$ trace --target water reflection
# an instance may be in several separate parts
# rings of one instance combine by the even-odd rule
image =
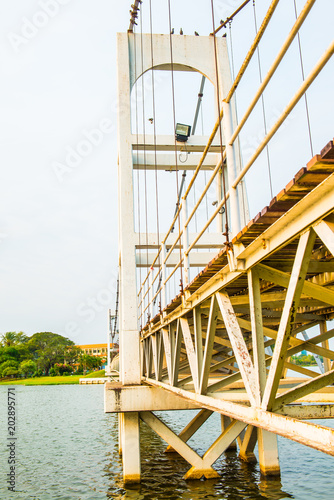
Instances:
[[[284,498],[293,498],[293,496],[289,494],[282,491],[282,484],[280,478],[274,478],[276,477],[269,478],[265,478],[261,475],[261,480],[259,484],[259,489],[263,496],[265,498],[277,500]]]

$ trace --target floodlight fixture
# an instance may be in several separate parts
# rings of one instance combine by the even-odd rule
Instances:
[[[175,130],[175,134],[176,140],[182,142],[186,142],[188,139],[190,135],[191,131],[191,127],[192,126],[179,123],[177,123],[176,126]]]

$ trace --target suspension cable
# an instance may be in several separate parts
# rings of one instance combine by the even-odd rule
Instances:
[[[273,199],[273,190],[272,183],[271,166],[270,161],[269,148],[266,144],[266,150],[268,170],[269,183],[271,199]],[[267,135],[267,126],[265,110],[264,95],[262,92],[261,96],[262,110],[265,135]],[[262,74],[260,56],[259,45],[256,49],[257,54],[260,83],[262,85]],[[255,0],[253,0],[253,12],[254,16],[255,36],[258,31],[257,26],[256,9],[255,4]]]
[[[229,230],[228,217],[227,202],[226,191],[225,174],[223,166],[224,164],[224,154],[223,149],[222,130],[222,126],[220,118],[219,121],[219,129],[220,147],[222,167],[223,187],[223,191],[225,202],[225,218],[226,222],[225,227],[225,231],[223,234],[226,238],[226,245],[229,246]],[[217,105],[218,117],[221,117],[220,100],[219,82],[218,69],[218,59],[216,41],[215,26],[214,9],[214,5],[213,0],[211,0],[212,21],[213,27],[213,31],[212,35],[214,46],[215,67],[216,81],[216,89]]]
[[[309,114],[307,95],[306,91],[304,95],[306,112],[308,127],[308,132],[310,144],[311,156],[313,159],[314,154],[312,137],[311,130]],[[299,30],[297,34],[297,35],[299,51],[301,70],[303,81],[305,80],[304,68],[303,61],[300,36]],[[295,16],[297,20],[297,13],[296,0],[294,0],[294,6]]]
[[[168,0],[169,31],[170,52],[171,72],[172,94],[173,116],[174,132],[176,128],[175,96],[174,73],[173,53],[172,40],[172,31],[171,8],[171,0]],[[180,211],[179,209],[180,205],[178,175],[178,166],[177,149],[176,138],[174,135],[175,164],[176,178],[176,187],[177,201],[176,205],[178,210],[178,216],[177,218],[178,222],[179,238],[181,233],[180,218]],[[183,274],[182,255],[181,244],[179,244],[180,252],[180,284],[181,292],[183,292]]]

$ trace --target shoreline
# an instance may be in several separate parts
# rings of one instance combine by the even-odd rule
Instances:
[[[85,375],[53,376],[55,377],[49,376],[39,377],[22,379],[18,379],[6,380],[0,381],[0,385],[22,385],[26,386],[53,385],[79,385],[79,379],[84,378],[99,378],[105,376],[105,370],[99,370],[101,371],[92,372]]]

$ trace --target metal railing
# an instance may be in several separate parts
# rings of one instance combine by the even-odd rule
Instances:
[[[204,161],[210,149],[221,122],[226,122],[224,127],[225,133],[224,162],[226,158],[229,170],[234,171],[235,143],[241,131],[288,50],[316,0],[307,0],[291,30],[245,112],[235,129],[231,131],[231,100],[256,50],[274,12],[279,0],[273,0],[256,35],[254,40],[229,91],[223,102],[223,106],[198,164],[195,170],[172,222],[160,245],[157,253],[144,280],[141,284],[138,296],[139,322],[140,326],[146,324],[145,313],[148,321],[167,306],[166,286],[177,270],[182,266],[184,271],[184,283],[187,287],[189,282],[190,260],[190,253],[222,209],[227,200],[230,199],[231,227],[233,237],[241,230],[240,223],[238,219],[237,200],[237,189],[246,174],[264,149],[334,53],[334,42],[332,42],[313,69],[305,79],[300,87],[246,164],[230,183],[226,196],[219,201],[214,211],[192,241],[189,243],[189,226],[210,187],[223,167],[221,158],[217,164],[203,190],[188,216],[188,200]],[[166,243],[172,232],[176,222],[182,215],[182,222],[179,232],[167,252]],[[172,255],[176,255],[175,249],[180,250],[179,259],[170,272],[167,274],[167,263]],[[159,278],[159,285],[154,293],[153,286]],[[157,307],[156,300],[161,295],[161,304]],[[154,265],[158,267],[154,276]]]

